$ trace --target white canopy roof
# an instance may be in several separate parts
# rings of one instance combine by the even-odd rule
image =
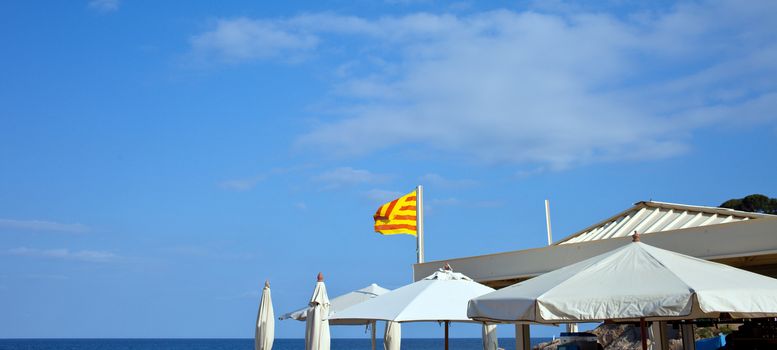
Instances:
[[[714,318],[725,312],[735,318],[766,317],[777,316],[777,279],[772,278],[720,264],[691,257],[670,251],[635,242],[605,253],[473,299],[468,305],[468,316],[479,320],[523,321],[554,323],[569,321],[600,321],[610,319],[687,319],[707,317]]]
[[[771,217],[776,217],[773,215],[740,211],[726,208],[711,207],[652,201],[642,201],[634,204],[634,206],[622,212],[567,237],[555,243],[555,245],[575,243],[630,236],[634,231],[644,234],[696,227],[713,225]]]
[[[473,281],[462,274],[447,270],[440,270],[422,280],[410,284],[363,302],[333,315],[329,320],[383,320],[401,322],[428,321],[473,321],[466,316],[467,303],[470,299],[495,290]]]
[[[360,325],[368,323],[368,321],[346,320],[332,320],[331,317],[335,314],[345,309],[390,291],[373,283],[367,287],[341,295],[330,300],[329,317],[330,315],[330,324],[335,325]],[[279,317],[280,320],[289,319],[289,318],[305,322],[308,308],[310,307],[305,307],[292,312],[287,313]]]

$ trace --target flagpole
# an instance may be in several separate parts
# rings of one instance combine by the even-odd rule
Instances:
[[[423,203],[423,187],[420,185],[417,186],[416,203],[417,207],[416,208],[417,235],[417,259],[418,263],[424,263],[424,238],[423,234],[424,230]]]

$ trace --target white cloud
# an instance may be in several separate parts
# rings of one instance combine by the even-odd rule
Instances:
[[[15,230],[40,231],[49,232],[78,233],[86,233],[90,231],[89,227],[85,225],[77,223],[71,224],[39,220],[24,220],[4,219],[0,219],[0,230],[6,229]]]
[[[118,10],[120,4],[120,0],[91,0],[88,4],[89,8],[97,11],[102,13],[113,12]]]
[[[67,260],[89,262],[97,262],[101,263],[118,261],[121,257],[111,252],[87,250],[73,251],[64,248],[58,249],[39,249],[22,247],[7,250],[6,254],[10,255],[21,256]]]
[[[312,126],[310,131],[297,139],[298,145],[329,154],[361,156],[396,147],[411,147],[419,152],[444,154],[485,162],[517,164],[523,167],[554,171],[589,163],[667,158],[688,152],[694,132],[720,125],[774,125],[777,115],[777,44],[772,20],[777,14],[777,3],[766,1],[718,1],[706,3],[683,3],[668,9],[613,15],[574,6],[556,6],[558,12],[532,12],[494,11],[463,15],[418,13],[369,19],[328,13],[306,14],[284,19],[226,20],[200,38],[220,38],[220,28],[232,28],[223,40],[202,40],[226,44],[192,45],[195,51],[214,46],[223,61],[237,61],[309,54],[311,58],[335,51],[349,52],[331,86],[336,109],[320,112],[334,115]]]
[[[389,176],[380,174],[376,174],[366,170],[360,169],[356,169],[349,167],[340,167],[325,172],[314,177],[315,180],[326,184],[326,189],[332,189],[344,186],[349,186],[361,184],[365,184],[380,183],[388,180]]]

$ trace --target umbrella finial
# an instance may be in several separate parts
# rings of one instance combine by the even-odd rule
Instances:
[[[640,234],[635,230],[633,235],[632,236],[632,242],[640,242]]]
[[[323,275],[320,271],[317,276],[317,281],[319,282],[323,282],[324,280]]]
[[[446,262],[443,268],[443,270],[448,271],[452,271],[452,269],[449,263],[447,262]]]
[[[268,280],[265,280],[264,287],[266,288],[270,288],[270,285]]]

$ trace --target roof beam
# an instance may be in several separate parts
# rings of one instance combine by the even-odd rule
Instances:
[[[688,212],[687,210],[686,210],[681,213],[673,220],[663,228],[662,227],[662,231],[664,230],[668,230],[672,229],[683,219],[687,216]]]
[[[674,212],[674,209],[669,209],[661,218],[651,225],[646,229],[645,229],[644,233],[649,233],[655,231],[660,230],[661,225],[671,217]]]

